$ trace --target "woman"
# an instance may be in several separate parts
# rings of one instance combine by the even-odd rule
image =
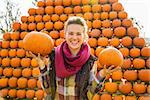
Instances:
[[[100,71],[97,77],[95,77],[96,71],[96,62],[95,64],[96,59],[94,56],[90,55],[90,48],[87,42],[88,37],[87,32],[87,27],[86,22],[83,18],[79,17],[70,17],[65,24],[64,30],[65,32],[65,42],[64,42],[59,46],[55,48],[49,56],[48,58],[43,57],[45,58],[40,57],[40,55],[37,57],[33,56],[38,60],[40,68],[41,75],[40,78],[42,84],[42,88],[46,91],[47,95],[45,98],[47,100],[87,100],[91,100],[94,93],[97,92],[95,83],[99,84],[99,82],[102,82],[106,74],[107,73],[102,70]]]

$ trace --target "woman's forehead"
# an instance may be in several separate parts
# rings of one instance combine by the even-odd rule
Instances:
[[[71,24],[67,26],[67,31],[74,32],[83,32],[84,31],[84,27],[78,24]]]

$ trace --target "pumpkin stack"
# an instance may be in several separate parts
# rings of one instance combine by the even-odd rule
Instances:
[[[128,14],[124,10],[123,5],[117,1],[119,0],[42,0],[37,2],[37,8],[30,8],[28,11],[28,16],[21,16],[21,22],[15,22],[12,24],[13,32],[6,32],[3,36],[3,40],[0,46],[0,95],[7,99],[12,99],[16,98],[21,99],[25,98],[30,99],[36,98],[39,100],[44,97],[44,93],[41,87],[40,83],[38,79],[39,71],[37,62],[23,48],[23,40],[26,34],[28,34],[32,31],[38,31],[43,32],[51,36],[54,41],[54,45],[57,46],[61,44],[64,40],[64,23],[68,18],[70,16],[81,16],[86,20],[89,30],[88,34],[89,36],[88,42],[91,48],[91,53],[98,57],[99,53],[105,48],[109,46],[112,46],[118,49],[123,54],[124,60],[122,70],[113,72],[109,77],[109,78],[104,85],[104,89],[94,96],[93,100],[124,100],[122,99],[131,100],[146,100],[150,98],[147,94],[150,94],[150,87],[149,83],[150,79],[150,58],[150,49],[143,37],[139,37],[140,32],[137,27],[135,27],[131,19],[128,18]],[[104,68],[98,61],[98,70]]]

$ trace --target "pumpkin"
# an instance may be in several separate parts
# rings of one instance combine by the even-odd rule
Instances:
[[[62,6],[55,6],[54,10],[55,14],[61,15],[63,13],[64,9],[64,7]]]
[[[8,53],[9,55],[9,57],[15,57],[16,55],[16,49],[10,49]]]
[[[39,89],[43,88],[41,87],[41,83],[40,80],[37,80],[37,85],[38,89]]]
[[[134,68],[141,69],[139,68],[144,68],[145,66],[145,60],[141,58],[136,58],[133,60],[133,64]]]
[[[132,26],[127,29],[127,34],[132,37],[138,37],[139,36],[139,32],[137,28]]]
[[[29,100],[30,99],[34,98],[35,94],[35,91],[33,90],[27,90],[26,92],[26,96]]]
[[[27,34],[23,40],[23,42],[25,50],[28,50],[36,54],[40,53],[40,54],[44,56],[50,53],[51,53],[52,50],[54,45],[52,38],[46,34],[41,32],[32,32],[28,34]]]
[[[55,41],[55,46],[58,46],[65,41],[63,38],[60,38]]]
[[[125,27],[129,27],[132,26],[132,21],[129,19],[123,19],[122,21],[122,25]]]
[[[111,27],[111,21],[106,19],[107,20],[103,20],[102,22],[102,26],[103,28],[107,28]]]
[[[141,94],[146,92],[146,86],[143,84],[139,83],[135,83],[133,86],[133,91],[137,94]]]
[[[114,29],[114,32],[115,36],[120,37],[126,36],[125,35],[126,33],[126,29],[123,27],[118,27]]]
[[[43,22],[47,22],[51,20],[51,17],[48,15],[44,15],[43,18]]]
[[[29,68],[24,68],[22,71],[22,75],[23,77],[27,77],[27,78],[31,77],[32,73],[32,70]]]
[[[123,7],[121,3],[115,2],[117,3],[113,3],[112,6],[112,10],[115,11],[122,11],[123,9]]]
[[[35,93],[35,97],[39,100],[41,100],[44,96],[44,91],[42,90],[37,90]]]
[[[44,13],[44,8],[42,7],[40,7],[36,9],[36,14],[39,15],[43,15]]]
[[[52,0],[46,0],[45,3],[46,6],[52,6],[54,3],[54,1]]]
[[[35,21],[35,17],[33,16],[28,16],[28,22],[34,22]]]
[[[27,36],[28,32],[21,32],[20,35],[20,39],[23,39],[25,36],[26,34]]]
[[[137,99],[140,100],[149,100],[150,98],[150,96],[141,96]]]
[[[93,14],[90,12],[86,12],[85,14],[84,12],[83,18],[86,20],[92,20],[93,18]]]
[[[64,9],[64,13],[67,14],[71,14],[73,12],[73,8],[71,7],[65,7]]]
[[[117,83],[113,82],[106,82],[105,84],[105,88],[107,92],[114,93],[117,91],[118,87]]]
[[[109,12],[111,9],[111,5],[109,4],[104,4],[102,8],[102,11],[105,12]]]
[[[92,5],[92,12],[96,13],[94,12],[100,12],[102,7],[100,6],[102,5],[96,4],[94,5]]]
[[[100,98],[100,100],[112,100],[112,98],[110,94],[102,94]]]
[[[36,9],[34,8],[29,8],[28,12],[30,16],[31,15],[35,15],[36,11]]]
[[[132,38],[128,36],[126,36],[121,39],[121,43],[123,46],[128,47],[132,45]]]
[[[63,1],[64,0],[55,0],[54,3],[55,7],[56,6],[62,5]]]
[[[95,28],[101,28],[101,21],[99,20],[94,20],[92,24],[92,27]]]
[[[129,94],[131,92],[132,88],[132,84],[129,82],[123,83],[123,82],[119,84],[119,91],[124,94]]]
[[[54,39],[60,38],[59,37],[59,32],[57,31],[52,31],[48,34]]]
[[[63,6],[70,6],[72,1],[73,0],[63,0]]]
[[[133,39],[133,44],[138,47],[144,47],[146,43],[145,42],[144,38],[136,37]]]
[[[108,47],[110,48],[107,48],[102,51],[101,52],[98,57],[99,58],[99,62],[103,65],[107,65],[108,66],[112,65],[117,66],[122,66],[123,62],[123,57],[121,53],[118,49],[112,47]]]
[[[109,14],[109,18],[110,20],[118,18],[117,17],[117,12],[115,11],[110,11]]]
[[[8,78],[1,78],[0,81],[0,87],[2,88],[7,87],[8,83]]]
[[[38,1],[37,4],[38,7],[44,7],[45,6],[45,2],[43,1]]]
[[[37,80],[35,79],[29,79],[27,84],[28,88],[33,89],[35,88],[37,84]]]
[[[43,16],[41,15],[36,15],[35,17],[35,21],[38,22],[42,22],[42,20]]]
[[[116,96],[115,95],[113,100],[123,100],[123,96],[119,95]]]
[[[17,78],[15,77],[13,77],[9,79],[8,82],[9,87],[14,88],[18,87],[17,86]]]
[[[36,59],[34,58],[32,58],[31,62],[31,66],[34,67],[38,67],[38,63]]]
[[[28,28],[28,24],[26,23],[22,23],[21,26],[21,30],[23,30],[27,31]]]
[[[3,75],[9,77],[11,77],[13,72],[13,69],[11,68],[7,68],[3,69]]]
[[[150,70],[148,69],[141,69],[143,70],[139,70],[138,73],[138,78],[143,81],[145,82],[149,82],[150,80],[150,76],[149,78],[150,74]]]
[[[14,49],[18,47],[18,41],[14,40],[12,41],[10,41],[10,48]]]
[[[99,37],[98,40],[98,46],[108,46],[108,42],[109,44],[108,39],[109,38],[104,37]]]
[[[122,53],[123,57],[128,57],[129,55],[129,49],[125,47],[123,47],[118,50]]]
[[[35,30],[36,28],[36,24],[34,23],[29,23],[28,26],[28,30],[31,31]]]
[[[92,99],[93,100],[100,100],[100,95],[99,94],[95,94]]]
[[[135,70],[127,70],[123,73],[125,74],[123,75],[125,79],[127,79],[129,81],[133,81],[137,80],[137,71]]]
[[[10,66],[10,60],[11,62],[10,58],[3,58],[2,61],[2,66],[5,67]]]
[[[109,18],[109,16],[108,12],[101,12],[101,20],[105,20]]]
[[[110,45],[116,47],[118,47],[120,43],[120,42],[119,38],[115,37],[113,38],[111,38],[111,40],[109,42]]]
[[[128,16],[127,12],[124,11],[120,11],[118,14],[118,18],[121,19],[126,19]]]
[[[98,29],[92,29],[91,33],[90,31],[88,35],[92,37],[99,37],[101,33],[102,32]]]
[[[143,47],[141,50],[141,55],[145,57],[150,57],[150,47]]]
[[[8,89],[1,89],[0,92],[0,96],[2,97],[6,97],[8,94]]]
[[[125,100],[137,100],[136,97],[137,96],[127,96],[126,95]]]
[[[82,9],[80,6],[76,6],[73,8],[73,12],[76,13],[81,13]]]
[[[115,27],[120,27],[121,25],[121,20],[119,19],[114,19],[112,22],[112,26]]]
[[[13,70],[13,76],[18,78],[19,77],[22,75],[22,70],[18,68],[17,68]]]
[[[131,68],[131,63],[132,63],[130,58],[126,58],[125,60],[124,58],[123,65],[120,67],[126,69]]]
[[[37,22],[36,28],[38,31],[44,29],[44,25],[45,26],[43,22],[39,22],[38,24]]]
[[[140,55],[140,49],[138,48],[133,48],[131,49],[130,50],[130,56],[134,58],[135,57],[139,57]]]
[[[28,21],[28,17],[26,16],[21,16],[21,21],[22,23],[26,23]]]
[[[61,14],[63,15],[60,15],[60,21],[65,22],[68,18],[69,17],[65,14]]]
[[[95,20],[100,19],[100,13],[94,13],[93,16],[94,21]]]
[[[91,12],[91,8],[92,9],[90,5],[83,5],[82,10],[83,13],[90,12]]]
[[[21,89],[17,90],[17,98],[22,98],[20,99],[25,98],[26,94],[26,90],[19,90]]]
[[[15,68],[20,66],[21,59],[16,57],[17,58],[12,58],[10,62],[11,66]]]
[[[97,39],[95,38],[89,38],[88,41],[88,45],[89,43],[90,47],[96,47],[97,45]]]
[[[20,30],[20,25],[22,25],[18,22],[13,22],[12,27],[14,31]]]
[[[25,51],[24,49],[17,49],[16,55],[18,56],[16,57],[25,57],[26,52]]]
[[[30,67],[31,59],[29,58],[22,58],[21,61],[21,66],[24,67]]]
[[[1,47],[5,49],[9,48],[10,44],[10,41],[2,41]]]
[[[8,49],[1,49],[0,53],[1,51],[1,57],[6,57],[10,54],[9,53]]]
[[[112,72],[112,79],[115,80],[121,80],[123,76],[123,72],[119,70],[117,71]]]
[[[11,89],[8,91],[8,95],[12,98],[15,98],[17,94],[17,90],[15,89]]]
[[[105,48],[98,46],[95,51],[95,54],[98,58],[99,53]]]
[[[58,21],[54,23],[54,27],[56,30],[60,30],[63,29],[64,25],[63,22],[59,21]]]
[[[33,68],[32,72],[32,76],[35,77],[39,77],[40,73],[40,72],[39,68]]]
[[[3,39],[6,40],[10,40],[11,39],[10,36],[11,33],[7,32],[3,34]]]
[[[28,82],[27,78],[22,77],[18,79],[17,82],[18,88],[26,88],[27,86],[27,80]]]

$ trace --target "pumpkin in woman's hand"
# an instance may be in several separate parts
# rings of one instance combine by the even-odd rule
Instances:
[[[115,48],[111,47],[107,48],[101,51],[98,57],[99,59],[100,64],[102,65],[111,66],[111,65],[118,66],[122,66],[123,62],[123,56],[119,50]]]
[[[32,32],[28,34],[24,37],[23,42],[25,51],[26,50],[33,52],[34,54],[38,54],[39,52],[42,56],[49,55],[47,54],[51,53],[52,49],[53,49],[54,45],[52,38],[48,35],[44,33],[40,32]]]

